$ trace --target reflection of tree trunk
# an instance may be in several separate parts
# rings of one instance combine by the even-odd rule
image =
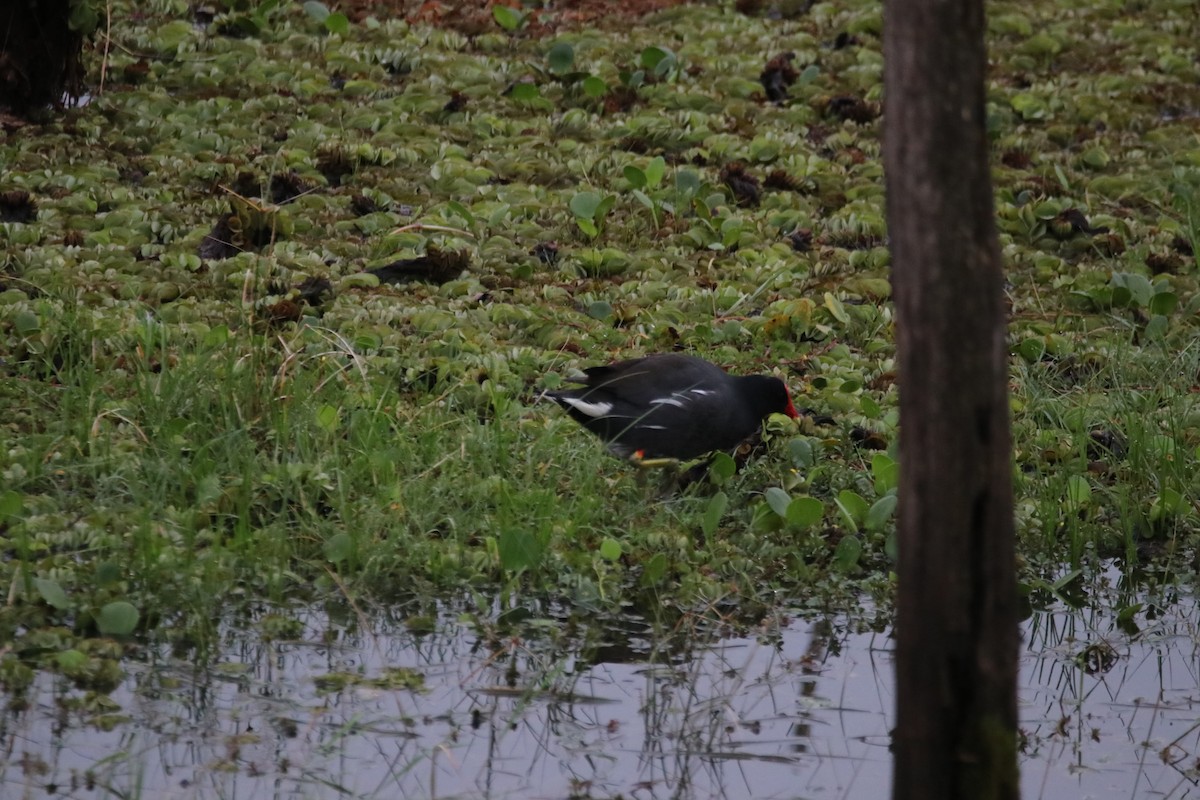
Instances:
[[[987,157],[984,81],[986,65],[983,1],[887,0],[885,16],[885,159],[901,386],[900,544],[897,667],[898,698],[893,798],[1015,798],[1019,791],[1015,753],[1017,637],[1007,365],[1001,267]]]
[[[25,114],[60,102],[66,93],[76,96],[80,93],[82,71],[81,64],[82,36],[69,28],[70,0],[34,0],[30,2],[11,0],[0,5],[0,109],[7,109],[19,114]]]

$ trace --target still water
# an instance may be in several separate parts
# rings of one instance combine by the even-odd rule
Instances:
[[[886,798],[890,776],[889,731],[894,716],[893,642],[888,632],[870,632],[838,615],[816,619],[781,615],[748,632],[730,636],[715,617],[699,625],[658,630],[636,619],[607,624],[603,633],[564,630],[578,624],[565,620],[504,628],[483,626],[444,606],[428,633],[373,615],[334,622],[321,612],[306,613],[304,634],[289,641],[266,641],[256,625],[226,625],[224,649],[202,670],[164,650],[127,663],[127,676],[102,727],[62,702],[82,694],[54,676],[41,676],[25,712],[6,712],[0,722],[0,798],[247,798],[755,798]],[[1025,622],[1021,669],[1022,784],[1024,798],[1200,798],[1200,637],[1194,596],[1150,596],[1119,621],[1115,612],[1052,601]]]

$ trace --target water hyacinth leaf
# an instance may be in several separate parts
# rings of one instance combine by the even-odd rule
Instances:
[[[603,219],[609,212],[616,203],[616,195],[608,195],[602,199],[596,208],[595,213],[595,219]]]
[[[847,572],[853,571],[858,565],[862,555],[863,547],[857,536],[846,536],[838,543],[833,556],[833,563],[840,571]]]
[[[780,517],[786,519],[791,499],[787,492],[778,487],[769,487],[765,493],[766,500],[770,508]]]
[[[598,77],[589,75],[582,81],[582,87],[585,95],[591,98],[596,98],[604,96],[608,91],[608,87],[607,83]]]
[[[645,563],[640,580],[640,584],[644,587],[649,587],[656,586],[662,582],[665,576],[668,565],[668,560],[665,554],[661,553],[656,553]]]
[[[850,318],[843,304],[831,292],[824,292],[823,304],[830,312],[835,319],[843,324],[849,324]]]
[[[899,464],[886,454],[878,453],[872,457],[871,462],[872,474],[874,479],[876,494],[883,495],[898,487]]]
[[[41,578],[34,578],[33,583],[38,593],[44,601],[54,608],[61,610],[68,609],[71,604],[67,595],[58,582],[51,579]]]
[[[324,552],[326,559],[333,564],[341,563],[349,560],[353,557],[355,548],[353,539],[348,533],[338,533],[333,536],[325,543]]]
[[[635,189],[639,189],[647,185],[647,178],[645,173],[638,167],[631,165],[626,165],[623,170],[623,174],[625,178],[631,185]]]
[[[726,482],[735,474],[737,469],[736,462],[728,453],[720,452],[712,460],[709,467],[709,474],[710,478],[715,485],[722,485]]]
[[[575,194],[569,202],[569,208],[576,217],[582,220],[590,220],[594,219],[601,204],[601,197],[599,193],[591,191],[583,191]]]
[[[115,601],[102,606],[96,618],[97,627],[101,634],[108,636],[125,636],[131,634],[135,629],[140,618],[138,610],[130,603],[126,601]]]
[[[665,174],[665,159],[661,156],[655,156],[647,165],[645,171],[645,177],[648,185],[652,188],[656,187],[660,185]]]
[[[1169,315],[1174,312],[1178,305],[1178,296],[1174,293],[1170,291],[1164,291],[1154,294],[1150,301],[1148,310],[1151,314],[1164,316]]]
[[[1152,501],[1150,512],[1150,519],[1157,522],[1166,520],[1177,516],[1184,512],[1190,505],[1183,494],[1174,489],[1166,488]]]
[[[454,200],[447,201],[447,208],[464,220],[468,227],[474,227],[476,223],[476,217],[461,203]]]
[[[812,443],[807,437],[795,437],[788,442],[787,450],[789,457],[794,465],[799,468],[807,468],[812,467],[815,463],[815,455]]]
[[[863,394],[860,398],[859,402],[863,415],[870,419],[878,419],[882,413],[882,409],[876,401],[867,394]]]
[[[718,528],[721,519],[728,505],[728,496],[723,492],[718,492],[709,500],[702,518],[701,529],[706,536],[712,536]]]
[[[566,73],[573,67],[575,56],[573,47],[569,43],[563,42],[559,42],[552,46],[547,55],[547,62],[551,72],[561,75]]]
[[[592,318],[600,321],[604,321],[612,319],[614,315],[614,310],[610,303],[600,300],[592,302],[588,308],[588,315]]]
[[[1169,327],[1169,321],[1167,317],[1160,315],[1155,315],[1150,318],[1146,325],[1144,330],[1145,338],[1149,341],[1158,341],[1164,339]]]
[[[338,12],[333,12],[324,21],[325,28],[331,33],[346,37],[350,30],[350,22],[348,18],[344,13]]]
[[[326,4],[317,0],[308,0],[303,3],[303,8],[308,15],[314,20],[319,23],[324,23],[330,15],[330,11]]]
[[[798,86],[803,86],[813,82],[820,74],[820,68],[815,64],[810,64],[802,70],[797,80]]]
[[[654,210],[655,206],[655,202],[643,192],[635,189],[632,193],[634,197],[640,204],[649,209]]]
[[[1092,492],[1089,482],[1084,476],[1075,475],[1068,478],[1066,493],[1066,507],[1068,511],[1076,512],[1088,506],[1091,500]]]
[[[865,527],[868,531],[877,531],[883,529],[894,513],[898,503],[897,495],[886,495],[873,503],[866,514]]]
[[[602,542],[600,548],[600,553],[601,557],[608,561],[613,562],[619,560],[622,554],[622,548],[620,542],[612,538],[605,538]]]
[[[29,336],[38,333],[41,329],[40,319],[36,313],[29,311],[21,311],[15,315],[13,322],[16,332],[21,336]]]
[[[698,191],[701,185],[701,179],[698,173],[690,169],[682,169],[676,172],[675,179],[675,183],[676,191],[685,197],[693,195]]]
[[[852,490],[846,489],[839,492],[836,502],[843,515],[853,530],[857,530],[865,521],[869,508],[868,504],[865,499]]]
[[[501,568],[508,572],[518,572],[533,569],[539,565],[545,551],[545,543],[533,533],[520,529],[510,527],[502,531],[497,541],[497,546]]]
[[[1040,361],[1045,355],[1047,350],[1045,342],[1041,337],[1031,337],[1023,340],[1016,348],[1018,354],[1026,361],[1030,363],[1034,363]]]
[[[593,238],[598,235],[599,231],[596,225],[589,219],[577,218],[576,222],[581,231],[586,234],[589,238]]]
[[[664,77],[675,68],[677,62],[675,54],[669,48],[653,46],[642,51],[641,58],[642,67],[652,72],[658,77]]]
[[[823,519],[824,513],[824,504],[816,498],[805,496],[793,499],[788,505],[785,516],[789,524],[801,529],[807,529],[813,527]]]
[[[516,10],[506,6],[500,5],[495,5],[492,10],[494,19],[501,28],[510,32],[515,31],[520,27],[524,20],[524,15]]]
[[[70,675],[72,672],[84,669],[88,662],[88,657],[85,653],[73,648],[60,652],[56,657],[56,662],[59,669],[65,674]]]
[[[329,404],[324,404],[318,410],[316,416],[316,421],[319,427],[327,431],[333,431],[337,429],[339,421],[340,411],[337,407]]]
[[[1148,307],[1154,294],[1154,289],[1150,281],[1146,276],[1135,273],[1114,272],[1110,284],[1114,289],[1114,305],[1128,305],[1131,301],[1140,307]],[[1117,289],[1127,289],[1129,299],[1124,302],[1117,302]]]
[[[532,101],[541,97],[540,92],[538,88],[535,84],[527,82],[519,82],[513,86],[510,96],[515,100],[524,101]],[[502,6],[496,6],[495,8],[502,8]]]

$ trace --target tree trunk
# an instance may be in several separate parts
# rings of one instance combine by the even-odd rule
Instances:
[[[38,112],[48,107],[60,105],[66,96],[78,97],[82,87],[82,55],[83,33],[71,29],[72,9],[69,0],[5,0],[0,6],[0,108],[22,115]]]
[[[899,579],[894,800],[956,798],[1018,798],[1019,788],[1016,758],[1016,689],[1017,631],[1006,332],[1001,258],[995,228],[985,120],[984,0],[885,0],[885,161],[900,377],[901,449],[899,524]]]

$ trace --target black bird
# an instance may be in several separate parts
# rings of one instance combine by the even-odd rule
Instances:
[[[659,354],[586,369],[584,378],[574,379],[582,388],[546,392],[576,421],[605,441],[613,455],[637,460],[663,458],[685,460],[714,451],[732,449],[759,429],[763,419],[775,412],[798,417],[784,381],[772,376],[735,377],[701,358],[678,354]]]

